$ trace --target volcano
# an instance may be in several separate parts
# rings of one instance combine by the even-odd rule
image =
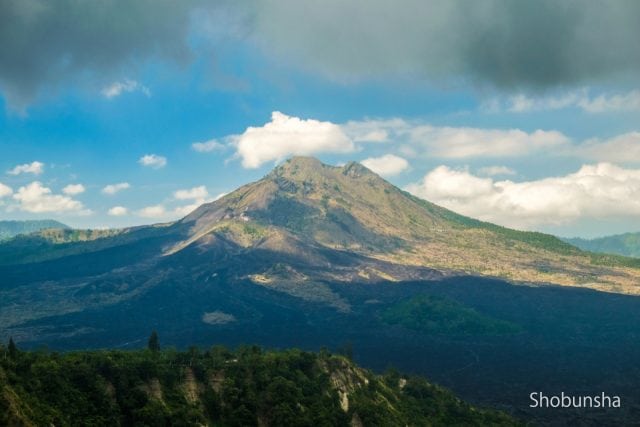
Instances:
[[[640,273],[633,259],[586,253],[550,235],[512,230],[462,216],[402,191],[355,161],[340,167],[329,166],[313,158],[295,157],[280,164],[262,179],[242,187],[216,201],[202,205],[183,219],[170,223],[107,231],[49,230],[12,240],[0,246],[1,305],[0,320],[4,334],[24,335],[27,340],[62,334],[40,326],[43,320],[98,309],[128,308],[133,313],[144,312],[137,306],[159,291],[171,302],[174,292],[188,299],[198,299],[200,293],[212,288],[224,294],[228,304],[242,299],[241,294],[263,291],[286,306],[283,297],[348,313],[352,305],[330,284],[369,283],[388,283],[467,276],[497,277],[514,284],[540,285],[550,284],[638,294]],[[205,319],[231,319],[210,313],[230,311],[223,304],[196,314]],[[66,331],[73,336],[83,332]],[[260,317],[259,310],[250,315]]]
[[[637,393],[640,324],[639,273],[638,259],[585,252],[550,235],[509,229],[462,216],[400,190],[356,162],[335,168],[312,158],[297,157],[281,163],[262,179],[244,186],[212,203],[204,204],[179,221],[117,230],[46,230],[0,243],[0,342],[12,337],[23,348],[47,347],[58,350],[97,348],[143,348],[151,330],[157,330],[165,346],[258,344],[272,348],[348,349],[363,366],[381,371],[391,365],[405,371],[425,375],[474,403],[514,408],[532,419],[554,419],[558,415],[528,408],[530,390],[561,390],[584,395],[586,377],[593,395],[609,390],[615,377],[615,393],[630,399]],[[620,411],[620,420],[629,415]]]

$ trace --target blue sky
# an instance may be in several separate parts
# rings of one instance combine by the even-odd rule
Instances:
[[[36,0],[3,4],[0,14],[14,19],[1,23],[0,63],[0,219],[55,218],[76,227],[118,227],[178,219],[194,207],[264,175],[278,162],[295,154],[312,155],[332,164],[360,160],[396,185],[461,213],[520,229],[540,230],[566,236],[593,236],[640,230],[640,95],[637,51],[639,8],[635,2],[613,2],[605,11],[595,2],[579,2],[560,11],[550,2],[541,2],[534,13],[522,2],[484,1],[470,7],[463,2],[405,1],[393,7],[386,2],[336,2],[248,1],[241,6],[226,1],[188,2],[105,1],[100,8],[90,2],[58,5]]]

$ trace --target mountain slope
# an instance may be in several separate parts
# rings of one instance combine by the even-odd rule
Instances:
[[[548,283],[632,294],[640,294],[638,260],[586,253],[550,235],[512,230],[462,216],[403,192],[361,165],[352,162],[342,167],[327,166],[312,158],[296,157],[285,162],[259,181],[246,185],[214,202],[203,205],[176,223],[83,234],[80,239],[67,232],[21,237],[0,245],[0,295],[7,306],[0,306],[0,318],[6,327],[34,319],[122,303],[143,294],[163,282],[176,280],[188,286],[217,277],[231,283],[244,281],[306,301],[326,305],[343,312],[349,312],[349,304],[326,284],[333,283],[426,280],[469,274],[499,277],[518,283]]]
[[[630,257],[640,257],[640,233],[624,233],[624,234],[608,236],[592,239],[573,238],[563,239],[568,243],[587,251],[602,253],[615,254]]]
[[[319,265],[326,261],[318,253],[318,247],[361,256],[397,265],[432,268],[450,274],[477,274],[495,276],[519,282],[551,283],[635,294],[639,293],[640,264],[632,260],[608,258],[586,253],[550,235],[512,230],[462,216],[403,192],[357,163],[350,163],[342,167],[331,167],[311,158],[294,158],[277,167],[262,180],[241,188],[218,201],[202,206],[178,223],[189,227],[189,238],[172,247],[168,255],[194,245],[203,249],[222,236],[247,248],[268,248],[276,251],[294,254],[304,253],[307,260]],[[378,274],[392,280],[403,280],[402,275],[396,276],[391,271],[383,271]]]
[[[0,241],[8,239],[23,234],[28,234],[47,229],[70,229],[67,225],[54,220],[38,220],[16,221],[8,221],[4,220],[0,222]]]

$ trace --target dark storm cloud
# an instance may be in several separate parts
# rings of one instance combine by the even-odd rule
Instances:
[[[0,89],[13,107],[20,108],[29,103],[42,88],[51,88],[63,81],[77,78],[81,75],[100,79],[116,73],[120,68],[135,64],[154,56],[180,61],[187,59],[189,52],[185,44],[189,18],[189,10],[193,3],[165,0],[95,0],[0,0]]]
[[[629,79],[635,83],[640,75],[640,1],[630,0],[595,1],[439,0],[322,0],[210,0],[173,1],[164,0],[0,0],[0,90],[13,108],[24,107],[40,93],[66,82],[86,81],[106,83],[107,79],[124,77],[130,68],[153,58],[184,63],[192,54],[186,41],[191,31],[206,33],[215,24],[217,34],[225,34],[225,22],[234,22],[224,38],[228,43],[249,37],[263,48],[264,54],[288,61],[291,65],[343,80],[404,74],[440,82],[459,81],[493,85],[502,88],[526,87],[538,88]],[[212,49],[201,49],[209,55]]]
[[[311,68],[322,71],[339,79],[401,72],[429,78],[471,81],[490,84],[504,88],[523,86],[543,88],[551,86],[630,77],[637,79],[640,68],[640,1],[627,1],[487,0],[483,1],[451,0],[410,0],[398,1],[376,0],[326,0],[319,2],[292,0],[260,1],[255,16],[257,34],[283,55],[294,55]]]

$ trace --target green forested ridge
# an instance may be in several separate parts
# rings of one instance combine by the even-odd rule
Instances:
[[[231,351],[218,346],[204,352],[194,347],[187,351],[165,350],[116,351],[112,350],[57,353],[42,351],[9,353],[8,347],[0,347],[0,425],[135,425],[310,426],[371,425],[375,426],[436,425],[516,425],[516,421],[499,412],[477,409],[461,401],[449,392],[418,377],[402,377],[394,371],[380,377],[360,368],[344,357],[322,352],[318,354],[297,350],[269,351],[253,346]]]
[[[584,250],[595,252],[620,255],[628,257],[640,257],[640,232],[636,232],[602,237],[593,239],[586,239],[578,238],[564,239],[569,243],[578,247]]]
[[[9,239],[15,236],[23,234],[27,234],[47,229],[68,229],[68,226],[55,220],[30,220],[20,221],[4,220],[0,222],[0,241],[2,240]]]

